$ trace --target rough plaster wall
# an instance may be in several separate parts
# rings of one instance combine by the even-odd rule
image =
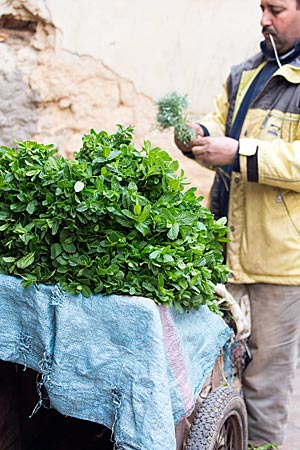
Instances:
[[[14,68],[10,73],[0,68],[0,92],[1,104],[0,117],[1,139],[1,144],[10,146],[12,136],[16,136],[20,140],[24,140],[28,139],[28,136],[32,136],[37,128],[38,114],[34,104],[34,93],[29,87],[22,73],[18,68]]]
[[[13,11],[15,18],[21,18],[18,9],[14,10],[14,6],[8,2],[1,2],[1,18],[7,17],[9,20],[5,23],[1,20],[0,41],[0,56],[1,60],[0,73],[0,97],[1,101],[0,116],[0,140],[1,144],[10,146],[13,138],[24,140],[33,135],[37,128],[38,116],[38,112],[35,103],[36,95],[29,85],[26,67],[33,60],[34,53],[32,37],[33,33],[27,30],[11,29]],[[24,25],[32,15],[23,10],[22,16]]]
[[[53,143],[61,153],[70,158],[80,148],[82,135],[93,128],[97,131],[106,130],[112,134],[116,129],[116,124],[133,125],[135,129],[135,143],[139,148],[147,138],[154,144],[166,149],[173,158],[177,159],[193,185],[198,186],[198,192],[206,197],[212,178],[212,173],[196,165],[191,161],[183,157],[174,145],[172,132],[161,133],[153,129],[156,111],[152,99],[136,91],[132,82],[119,76],[107,67],[100,61],[88,56],[82,56],[65,51],[58,45],[57,33],[43,0],[18,0],[8,1],[0,0],[1,21],[0,36],[0,57],[3,62],[0,69],[0,143],[12,146],[15,140],[34,140],[41,143]],[[20,22],[14,23],[13,18]]]
[[[227,75],[231,65],[238,63],[258,50],[258,42],[261,38],[259,22],[260,13],[259,0],[129,0],[63,0],[63,6],[61,0],[45,0],[55,24],[61,31],[61,46],[67,50],[99,58],[109,67],[120,75],[134,81],[137,90],[157,99],[171,90],[189,94],[193,111],[200,115],[207,112],[211,107],[213,98]]]

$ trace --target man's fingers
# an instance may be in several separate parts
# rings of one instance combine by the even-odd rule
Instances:
[[[200,136],[197,136],[196,138],[191,141],[191,145],[192,145],[194,151],[194,148],[199,148],[199,149],[203,147],[205,145],[206,141],[206,139]]]
[[[195,140],[195,144],[192,148],[192,151],[196,154],[202,154],[206,152],[207,148],[205,144],[205,142],[202,137],[201,139]]]
[[[187,122],[187,126],[195,130],[196,132],[197,134],[197,132],[202,135],[201,132],[203,133],[203,131],[200,125],[196,123]]]

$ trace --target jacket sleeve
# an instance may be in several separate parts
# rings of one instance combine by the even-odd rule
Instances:
[[[256,182],[274,187],[300,192],[300,140],[295,140],[294,142],[288,143],[281,139],[275,139],[271,141],[267,141],[256,139],[245,138],[239,140],[239,148],[240,170],[246,177],[249,182]]]
[[[207,130],[210,136],[216,137],[217,136],[225,136],[226,119],[227,117],[229,104],[228,100],[227,87],[224,83],[222,93],[214,99],[214,107],[213,112],[206,115],[199,123],[204,126]]]

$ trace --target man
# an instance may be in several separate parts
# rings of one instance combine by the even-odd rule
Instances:
[[[228,289],[238,298],[245,289],[251,302],[252,330],[249,345],[252,355],[252,360],[244,372],[243,387],[249,418],[249,437],[257,446],[266,443],[282,444],[297,361],[300,330],[300,0],[262,0],[260,5],[262,10],[261,23],[264,40],[261,45],[261,52],[242,64],[233,68],[222,94],[217,98],[214,113],[206,117],[201,124],[190,125],[196,130],[196,138],[186,145],[177,142],[178,147],[202,165],[216,168],[216,175],[211,194],[211,208],[216,217],[228,216],[229,242],[226,249],[226,260],[232,272]]]

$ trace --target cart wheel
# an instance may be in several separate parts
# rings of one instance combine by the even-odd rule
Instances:
[[[247,415],[244,402],[240,394],[231,388],[227,387],[220,387],[210,393],[206,399],[201,404],[193,420],[185,448],[185,450],[247,450]]]

